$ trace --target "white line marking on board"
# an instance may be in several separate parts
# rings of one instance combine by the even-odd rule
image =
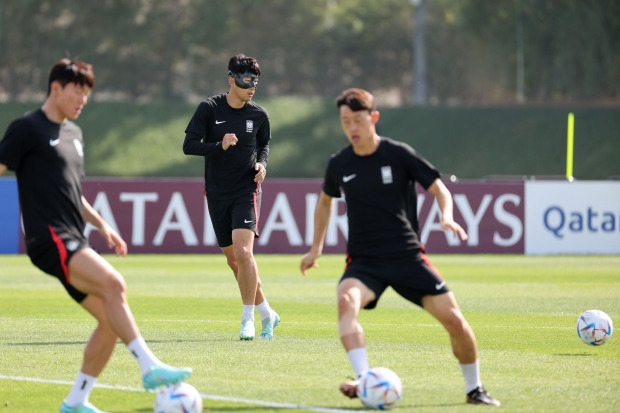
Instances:
[[[302,410],[306,410],[315,412],[338,413],[351,413],[351,409],[340,409],[316,406],[310,406],[288,403],[272,402],[266,401],[224,396],[204,394],[201,394],[202,399],[239,403],[264,406],[274,408],[282,408]],[[0,374],[0,379],[41,383],[68,385],[69,386],[73,385],[73,382],[63,380],[35,378],[18,376],[12,376]],[[120,390],[134,392],[144,392],[145,390],[141,388],[135,388],[126,386],[110,385],[98,383],[94,387],[115,390]]]

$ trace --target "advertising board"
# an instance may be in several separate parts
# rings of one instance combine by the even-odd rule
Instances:
[[[600,181],[552,182],[536,181],[527,183],[525,192],[526,202],[526,231],[525,254],[620,254],[620,182],[612,181]]]
[[[429,253],[600,254],[620,254],[620,183],[596,181],[580,182],[485,182],[446,182],[454,198],[454,217],[467,231],[469,238],[463,242],[440,229],[440,209],[430,194],[418,187],[418,211],[420,219],[420,236]],[[91,204],[127,242],[131,253],[219,253],[205,198],[203,179],[156,179],[86,178],[83,183],[83,193]],[[322,181],[318,179],[271,179],[264,182],[261,210],[258,224],[259,236],[255,243],[255,253],[305,253],[312,244],[314,209],[321,190]],[[1,178],[0,183],[0,254],[25,252],[20,226],[16,183],[14,178]],[[345,253],[348,228],[344,199],[337,199],[326,238],[324,253]],[[85,232],[95,249],[104,252],[109,251],[92,226],[87,225]]]

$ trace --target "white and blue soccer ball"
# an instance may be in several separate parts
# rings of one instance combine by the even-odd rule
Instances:
[[[402,384],[400,379],[395,372],[385,367],[376,367],[371,369],[360,377],[357,389],[357,396],[366,408],[371,409],[387,410],[395,406],[402,399]]]
[[[155,398],[154,409],[154,413],[202,413],[203,409],[203,404],[201,396],[195,387],[185,382],[182,382],[177,384],[164,387],[159,390]]]
[[[577,320],[577,333],[579,337],[584,343],[595,346],[600,346],[609,340],[613,332],[613,323],[610,317],[605,312],[598,310],[589,310],[582,313]]]

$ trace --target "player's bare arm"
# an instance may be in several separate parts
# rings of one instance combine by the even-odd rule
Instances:
[[[127,244],[117,232],[113,230],[101,216],[82,195],[83,215],[85,220],[95,226],[101,236],[106,242],[109,248],[114,248],[116,256],[127,256]]]
[[[0,176],[2,176],[7,169],[7,166],[1,163],[0,164]]]
[[[318,267],[316,260],[321,256],[325,237],[331,215],[333,202],[332,203],[333,198],[322,192],[316,206],[314,216],[314,232],[313,243],[310,251],[303,256],[300,264],[300,268],[302,275],[306,276],[306,270],[311,268]]]
[[[463,241],[467,240],[468,237],[465,231],[459,224],[454,221],[453,214],[453,202],[451,194],[443,182],[438,178],[433,183],[428,189],[428,190],[437,200],[441,213],[441,226],[444,231],[449,231],[453,233]]]

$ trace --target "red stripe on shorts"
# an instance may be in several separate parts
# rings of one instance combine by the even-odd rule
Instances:
[[[67,264],[67,260],[68,254],[66,248],[62,239],[58,236],[54,230],[51,225],[48,225],[52,239],[57,248],[58,253],[59,255],[60,261],[64,276],[66,282],[69,283],[69,276]]]
[[[345,272],[346,270],[352,261],[353,259],[350,257],[348,253],[346,255],[345,269],[344,267]]]
[[[431,262],[423,251],[421,251],[421,257],[424,263],[428,266],[437,274],[439,278],[443,280],[444,279],[440,272],[437,269]]]
[[[258,204],[257,199],[257,194],[255,191],[253,194],[253,201],[255,216],[256,221],[255,226],[255,232],[258,237],[259,234],[258,228],[259,220]]]

